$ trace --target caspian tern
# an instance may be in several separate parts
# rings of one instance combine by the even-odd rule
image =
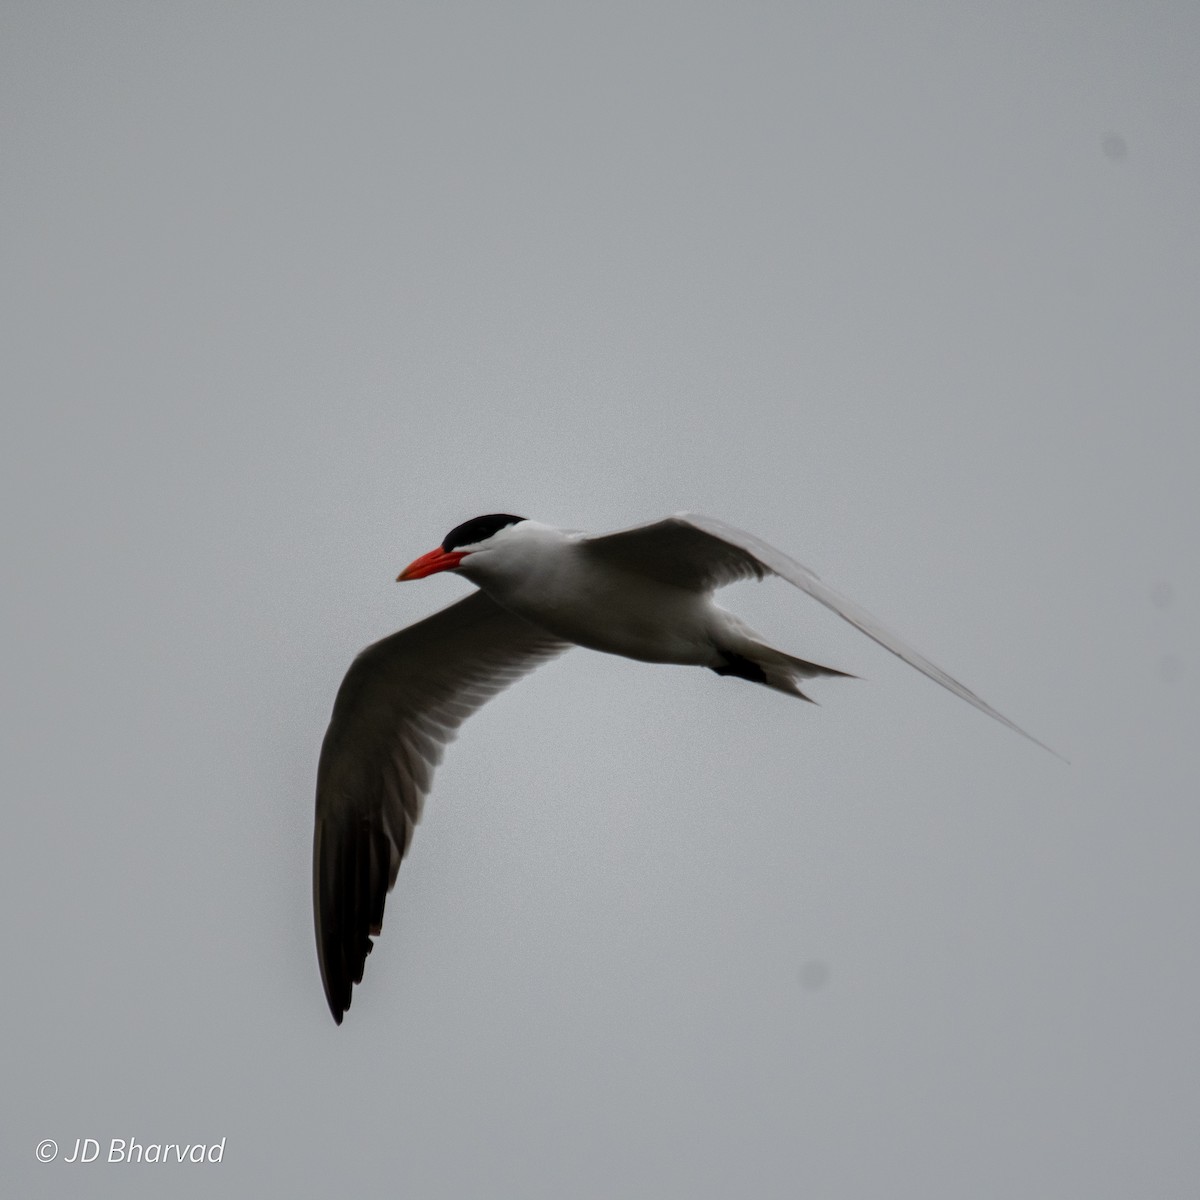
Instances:
[[[443,749],[466,718],[511,683],[574,645],[649,662],[696,665],[806,699],[798,680],[846,674],[770,647],[740,619],[712,603],[713,590],[736,581],[777,576],[809,594],[907,663],[1004,725],[1049,750],[804,567],[758,538],[711,518],[689,513],[599,536],[566,531],[506,513],[475,517],[451,530],[439,547],[412,562],[397,578],[410,581],[448,570],[468,578],[479,589],[435,614],[364,649],[353,662],[338,691],[318,767],[314,845],[314,904],[318,955],[327,1001],[339,1025],[382,924],[386,896],[394,883]]]

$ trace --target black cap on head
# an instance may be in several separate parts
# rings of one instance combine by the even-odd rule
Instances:
[[[476,544],[492,536],[501,529],[526,519],[522,517],[509,514],[491,514],[473,518],[457,526],[447,534],[442,544],[442,550],[448,552],[460,546]]]

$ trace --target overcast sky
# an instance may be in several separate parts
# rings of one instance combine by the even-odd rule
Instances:
[[[1200,221],[1200,11],[1194,3],[148,4],[9,1],[0,6],[0,370],[3,376],[5,834],[0,843],[4,993],[0,1175],[10,1196],[794,1197],[1194,1198],[1200,1185],[1200,703]],[[334,1027],[321,990],[311,926],[310,861],[315,763],[338,682],[359,647],[460,597],[469,584],[446,576],[397,587],[395,573],[466,517],[499,510],[601,531],[683,509],[702,510],[754,531],[808,564],[1065,757],[1069,767],[944,692],[784,584],[740,585],[721,599],[788,649],[864,677],[814,684],[820,708],[697,669],[647,666],[575,650],[472,718],[445,760],[345,1025]],[[111,1139],[225,1145],[220,1164],[106,1164]],[[83,1137],[102,1145],[98,1163],[63,1163]]]

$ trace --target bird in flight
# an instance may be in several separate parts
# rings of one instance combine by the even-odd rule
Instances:
[[[382,922],[385,905],[445,746],[466,718],[520,677],[575,645],[647,662],[696,665],[804,699],[801,680],[846,674],[771,647],[745,623],[713,602],[713,591],[736,581],[778,576],[819,601],[907,663],[1004,725],[1048,749],[795,560],[759,539],[713,518],[689,513],[599,536],[563,530],[506,513],[475,517],[449,531],[440,546],[415,560],[397,578],[405,582],[448,570],[467,578],[478,589],[448,607],[369,646],[353,662],[340,686],[319,759],[314,842],[314,906],[318,959],[329,1008],[340,1025]]]

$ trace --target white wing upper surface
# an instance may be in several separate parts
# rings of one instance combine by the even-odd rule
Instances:
[[[381,926],[384,906],[445,745],[452,740],[460,724],[493,696],[542,663],[562,652],[569,644],[504,610],[478,590],[447,608],[366,648],[353,662],[339,689],[318,766],[314,851],[314,905],[320,966],[328,1003],[338,1023],[350,1002],[352,984],[361,981],[365,959]]]
[[[814,573],[765,541],[716,519],[693,513],[681,513],[661,521],[583,540],[589,550],[615,565],[688,589],[708,591],[742,579],[763,578],[767,573],[776,575],[810,595],[886,649],[957,696],[1019,734],[1059,757],[1057,753],[1008,719],[886,627],[870,613],[820,580]]]

